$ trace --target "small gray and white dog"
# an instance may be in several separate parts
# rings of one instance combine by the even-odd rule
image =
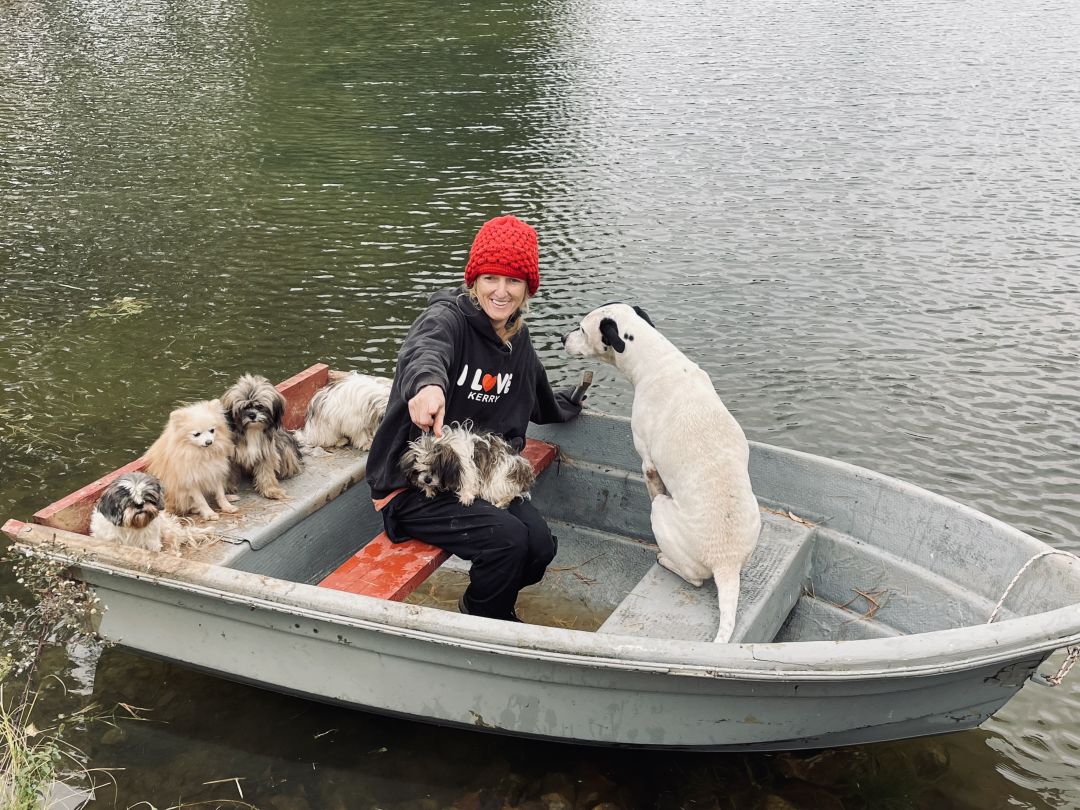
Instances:
[[[106,488],[91,514],[90,529],[91,536],[123,545],[154,551],[161,551],[161,522],[156,519],[165,511],[165,495],[163,486],[156,477],[140,472],[129,472],[120,476]]]
[[[251,475],[256,491],[268,499],[283,499],[288,497],[278,482],[300,472],[303,464],[300,447],[292,432],[283,426],[286,403],[282,394],[263,376],[245,374],[225,393],[221,401],[234,443],[233,462],[235,471]]]
[[[708,375],[667,340],[655,327],[642,309],[616,302],[591,311],[563,341],[570,355],[601,360],[621,370],[635,386],[630,427],[652,501],[651,524],[659,549],[658,562],[696,587],[711,576],[718,587],[720,622],[715,641],[729,642],[735,623],[742,568],[755,547],[760,529],[760,512],[748,474],[749,447],[743,431],[719,398]]]
[[[306,446],[329,448],[351,446],[360,450],[369,450],[375,434],[385,414],[392,383],[390,379],[351,372],[334,379],[316,393],[309,404],[303,429],[297,432],[298,439]]]
[[[218,537],[212,530],[195,526],[165,510],[165,492],[161,481],[152,475],[141,472],[127,472],[115,479],[104,491],[95,506],[90,519],[90,536],[125,546],[158,552],[164,547],[175,549],[181,545],[197,545],[203,541]]]
[[[456,423],[444,426],[442,437],[436,437],[433,432],[426,432],[409,444],[401,460],[401,467],[411,484],[421,490],[429,498],[441,491],[457,493],[460,504],[468,506],[478,497],[500,508],[506,508],[516,497],[527,498],[535,476],[530,462],[518,453],[499,434],[472,430],[470,426]]]

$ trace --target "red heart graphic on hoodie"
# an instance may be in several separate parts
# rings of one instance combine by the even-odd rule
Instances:
[[[489,391],[495,386],[497,381],[495,377],[486,373],[482,379],[482,386],[485,391]]]

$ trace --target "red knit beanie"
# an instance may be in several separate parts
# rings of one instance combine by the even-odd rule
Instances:
[[[540,283],[538,261],[538,240],[534,229],[512,215],[505,215],[490,220],[481,227],[474,240],[465,270],[465,285],[471,288],[478,276],[486,274],[498,275],[521,279],[526,282],[530,296],[535,295]]]

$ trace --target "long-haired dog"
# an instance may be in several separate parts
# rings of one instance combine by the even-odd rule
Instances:
[[[303,445],[327,448],[351,446],[360,450],[368,450],[386,411],[392,380],[351,372],[333,380],[314,395],[307,410],[304,428],[296,435]]]
[[[125,546],[160,552],[164,547],[175,550],[182,545],[196,545],[215,536],[211,530],[190,525],[190,521],[180,518],[166,511],[164,487],[156,477],[142,472],[129,472],[120,476],[107,487],[96,504],[91,515],[90,536]]]
[[[734,630],[742,569],[757,543],[760,527],[760,511],[751,486],[748,469],[749,447],[743,431],[719,398],[708,375],[664,337],[640,308],[614,302],[590,312],[564,341],[568,354],[607,362],[623,372],[635,386],[630,428],[651,498],[651,525],[660,550],[658,562],[696,587],[711,576],[718,587],[720,619],[716,642],[728,642]]]
[[[207,496],[212,497],[221,511],[233,513],[238,510],[226,498],[225,487],[229,479],[233,443],[220,400],[193,403],[173,411],[163,432],[146,453],[147,472],[159,479],[164,486],[166,509],[176,515],[197,514],[205,519],[216,520],[218,516],[208,503]]]
[[[141,472],[130,472],[119,477],[108,486],[95,506],[91,516],[90,527],[91,536],[129,546],[154,551],[161,551],[161,523],[157,518],[164,513],[165,505],[164,489],[156,477]]]
[[[506,508],[516,497],[529,498],[528,491],[536,478],[529,461],[520,455],[500,435],[489,432],[475,432],[467,425],[445,425],[441,438],[426,432],[409,444],[401,459],[401,468],[411,484],[422,491],[429,498],[441,491],[456,493],[461,504],[468,506],[478,497],[500,508]]]
[[[282,425],[286,404],[284,397],[264,376],[245,374],[223,395],[222,402],[235,447],[233,459],[237,471],[251,475],[256,491],[268,499],[283,499],[288,497],[278,482],[301,472],[303,462],[299,445],[293,433]]]

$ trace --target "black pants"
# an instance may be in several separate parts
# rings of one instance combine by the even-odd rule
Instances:
[[[471,562],[470,584],[465,593],[465,607],[470,614],[503,619],[511,617],[519,590],[541,580],[557,549],[557,541],[539,513],[527,500],[515,499],[506,510],[479,499],[468,507],[461,505],[454,494],[440,493],[430,499],[418,490],[410,488],[399,494],[382,509],[384,527],[390,539],[396,542],[414,538],[436,546]]]

